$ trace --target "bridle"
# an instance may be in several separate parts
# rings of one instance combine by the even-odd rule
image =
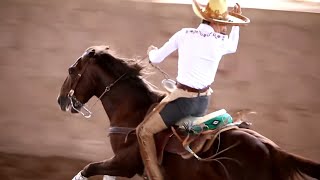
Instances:
[[[77,78],[71,88],[67,96],[69,98],[72,109],[76,111],[82,115],[86,118],[90,118],[92,114],[92,112],[83,104],[78,100],[77,99],[74,94],[75,92],[75,90],[82,76],[85,72],[89,63],[85,63],[84,67],[81,72],[77,74]],[[102,93],[91,107],[90,109],[92,109],[95,105],[106,93],[110,91],[113,86],[121,79],[127,74],[125,73],[124,73],[113,82],[106,86],[104,92]],[[77,107],[81,107],[80,111]],[[74,66],[73,64],[73,67],[78,63],[76,62]],[[82,108],[84,111],[85,112],[81,111]]]

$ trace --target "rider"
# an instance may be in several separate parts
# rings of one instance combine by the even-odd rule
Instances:
[[[235,5],[231,13],[228,12],[228,8],[225,0],[210,0],[204,11],[202,10],[197,2],[193,0],[193,11],[203,20],[198,28],[184,28],[176,33],[159,49],[151,45],[147,51],[151,63],[161,63],[169,54],[178,49],[179,56],[178,63],[177,89],[172,92],[150,113],[146,116],[144,120],[137,128],[137,135],[140,148],[140,152],[145,166],[148,177],[152,180],[164,180],[157,160],[155,143],[153,135],[173,125],[180,120],[188,116],[203,116],[207,112],[211,91],[210,86],[214,80],[220,60],[223,55],[236,52],[239,36],[239,26],[233,26],[230,33],[230,36],[226,35],[227,31],[227,25],[237,25],[246,23],[243,19],[232,16],[235,12],[240,17],[241,11],[239,4]]]

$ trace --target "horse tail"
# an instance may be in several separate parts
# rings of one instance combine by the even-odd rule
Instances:
[[[320,180],[320,164],[297,155],[292,154],[270,144],[266,144],[270,150],[273,166],[274,177],[276,177],[276,179],[288,179],[296,177],[298,175],[302,176],[302,174],[304,174],[317,179]]]

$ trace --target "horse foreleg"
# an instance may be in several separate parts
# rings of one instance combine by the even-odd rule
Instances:
[[[127,156],[122,156],[118,154],[118,155],[114,156],[113,158],[98,162],[91,163],[89,164],[74,177],[73,180],[87,180],[89,177],[97,175],[106,175],[110,176],[107,178],[112,178],[112,176],[127,177],[132,177],[136,174],[138,173],[137,167],[139,167],[139,160],[134,158],[126,159],[123,158]]]
[[[103,180],[115,180],[116,178],[117,177],[113,176],[104,175]]]
[[[71,180],[86,180],[89,178],[84,177],[81,173],[81,171]],[[113,176],[104,175],[103,178],[103,180],[115,180],[116,178],[117,177]]]

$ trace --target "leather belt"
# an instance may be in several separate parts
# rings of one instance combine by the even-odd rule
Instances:
[[[209,88],[211,86],[208,86],[202,89],[196,89],[180,83],[178,81],[177,83],[177,88],[190,92],[201,93],[206,92]]]

